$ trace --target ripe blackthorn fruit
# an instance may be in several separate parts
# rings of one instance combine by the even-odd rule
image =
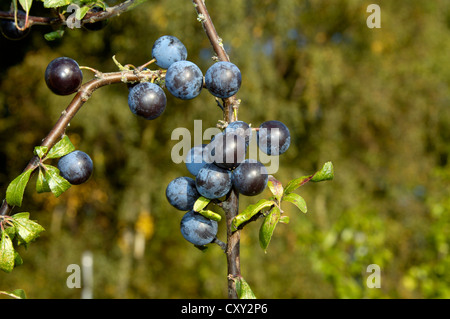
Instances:
[[[186,167],[191,174],[195,176],[197,175],[200,170],[206,163],[205,159],[207,155],[205,154],[204,150],[207,144],[201,144],[203,145],[198,145],[193,147],[188,153],[185,159],[185,163]]]
[[[0,19],[0,30],[3,36],[9,40],[20,40],[24,38],[30,32],[30,28],[28,28],[22,31],[18,29],[17,28],[15,24],[14,20],[12,20]],[[22,21],[18,21],[19,24],[22,28],[23,24]]]
[[[104,19],[106,20],[97,21],[93,23],[84,23],[83,26],[86,29],[90,31],[97,31],[103,29],[108,23],[108,19]],[[105,10],[101,7],[99,6],[95,6],[88,11],[91,13],[96,13],[104,11]]]
[[[59,57],[50,62],[46,69],[45,74],[45,79],[46,83],[50,90],[56,94],[61,95],[68,95],[73,93],[77,91],[80,87],[82,82],[83,76],[78,64],[75,60],[67,57]]]
[[[131,111],[135,114],[144,118],[148,120],[152,120],[160,116],[164,111],[166,107],[166,96],[163,90],[157,85],[153,83],[147,82],[142,82],[132,87],[129,92],[128,99],[128,104]]]
[[[178,98],[185,100],[192,99],[199,95],[202,89],[203,85],[203,75],[201,71],[198,66],[193,63],[189,61],[179,61],[171,64],[167,71],[165,79],[165,83],[167,88],[171,94]]]
[[[230,191],[232,186],[231,177],[231,171],[221,168],[212,163],[208,163],[200,169],[197,175],[196,180],[196,184],[198,192],[203,196],[207,198],[212,199],[219,198],[226,195]]]
[[[160,67],[164,69],[168,69],[172,63],[188,59],[187,58],[187,50],[183,43],[177,38],[173,36],[166,35],[157,39],[154,44],[152,48],[152,57],[156,59],[156,64]]]
[[[178,177],[171,181],[168,185],[166,189],[166,197],[171,205],[179,210],[186,211],[191,210],[195,202],[200,196],[196,188],[196,183],[192,178],[188,177]]]
[[[77,185],[81,184],[87,181],[91,175],[93,171],[93,163],[90,157],[85,153],[81,151],[76,150],[60,158],[57,166],[60,171],[60,175],[67,180],[70,184]]]
[[[261,150],[265,153],[269,155],[279,155],[287,151],[290,145],[290,133],[286,125],[279,121],[268,121],[261,124],[258,131],[257,135],[258,139],[258,145]]]
[[[212,65],[207,71],[205,75],[205,83],[206,87],[210,92],[213,95],[220,98],[227,98],[232,96],[236,94],[240,88],[242,79],[240,70],[237,66],[230,62],[220,61]]]
[[[215,136],[214,140],[210,144],[210,160],[214,162],[218,166],[222,168],[229,169],[236,168],[239,164],[245,160],[246,150],[245,139],[238,135],[234,132],[230,131],[231,132],[224,132]]]
[[[182,218],[180,224],[180,229],[183,236],[186,240],[195,245],[200,246],[208,244],[212,242],[215,238],[217,234],[218,228],[218,223],[203,216],[193,211],[188,211]]]
[[[245,122],[241,121],[235,121],[230,123],[229,123],[225,129],[225,132],[233,132],[245,139],[245,143],[247,147],[248,146],[251,138],[252,136],[252,130],[249,125]]]
[[[235,188],[242,194],[248,196],[253,196],[259,194],[266,188],[268,181],[268,173],[266,168],[263,164],[258,161],[251,159],[247,159],[236,168],[232,173],[232,181]]]

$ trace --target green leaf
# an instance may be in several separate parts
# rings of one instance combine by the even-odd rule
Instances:
[[[269,207],[275,204],[275,202],[271,200],[263,199],[261,199],[255,204],[250,205],[234,218],[232,222],[232,231],[236,231],[240,225],[249,220],[255,215],[263,209],[267,207]]]
[[[286,194],[288,194],[292,192],[298,188],[299,187],[310,181],[313,176],[314,175],[310,175],[306,176],[302,176],[302,177],[291,180],[286,186],[284,192]]]
[[[48,147],[44,146],[36,146],[34,149],[34,154],[38,156],[41,160],[44,157],[48,150]]]
[[[271,175],[269,175],[268,182],[268,186],[270,190],[277,200],[280,201],[282,196],[283,196],[283,188],[282,184]]]
[[[315,173],[311,180],[313,182],[318,182],[322,181],[331,180],[334,178],[334,168],[332,162],[329,162],[325,163],[321,170]]]
[[[196,201],[194,204],[193,209],[196,212],[198,212],[202,210],[209,204],[211,200],[206,198],[202,196],[200,196]]]
[[[46,165],[45,168],[45,179],[48,183],[49,187],[51,191],[55,196],[56,197],[58,197],[68,189],[71,187],[71,184],[65,179],[61,176],[60,177],[60,172],[58,168],[55,167],[50,165]]]
[[[256,299],[256,297],[248,284],[243,277],[238,277],[233,281],[235,281],[236,289],[237,294],[239,299]]]
[[[286,215],[282,216],[281,215],[279,222],[286,224],[287,224],[291,221],[290,220],[289,216],[284,216]]]
[[[2,234],[0,244],[0,269],[8,273],[12,271],[14,267],[14,250],[12,242],[9,236],[4,232],[2,232]]]
[[[261,226],[259,234],[259,239],[261,247],[263,248],[265,252],[267,252],[267,248],[269,244],[275,228],[280,218],[281,214],[279,208],[275,205],[270,212],[265,218]]]
[[[21,206],[24,192],[27,184],[30,178],[33,169],[30,169],[22,173],[13,180],[9,185],[6,192],[6,199],[7,203],[11,206]]]
[[[32,5],[33,1],[34,0],[19,0],[19,2],[21,5],[24,11],[28,14]]]
[[[44,0],[44,7],[47,8],[56,8],[61,7],[67,5],[71,3],[71,0]]]
[[[9,296],[18,299],[27,299],[27,297],[24,290],[22,289],[17,289],[11,292],[4,291],[0,291],[0,294],[8,295]]]
[[[26,213],[19,213],[12,216],[14,224],[16,228],[16,233],[19,237],[19,244],[27,244],[39,237],[40,233],[45,230],[42,226],[35,222],[29,219],[29,213],[25,212]]]
[[[214,220],[218,222],[221,220],[221,215],[218,214],[210,210],[200,210],[198,213],[209,219]]]
[[[90,7],[88,6],[84,6],[82,7],[78,10],[76,10],[76,16],[75,16],[77,20],[82,20],[86,14],[90,9]]]
[[[283,197],[283,201],[287,201],[292,203],[298,207],[303,213],[306,213],[307,211],[307,206],[305,200],[299,195],[295,193],[289,193]]]
[[[75,147],[70,140],[67,135],[63,135],[65,136],[51,148],[46,157],[50,159],[55,158],[59,158],[70,153],[75,150]]]
[[[45,40],[49,41],[53,41],[62,38],[64,34],[64,30],[60,29],[60,30],[53,31],[45,34],[44,35]]]
[[[43,168],[40,168],[39,171],[38,178],[36,184],[36,189],[37,193],[39,193],[50,192],[51,190],[47,181],[45,178],[44,171],[43,173]]]

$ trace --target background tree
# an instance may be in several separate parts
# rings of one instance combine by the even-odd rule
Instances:
[[[288,152],[280,158],[279,180],[286,183],[291,177],[309,174],[331,158],[336,168],[335,181],[323,187],[307,184],[301,193],[309,204],[307,215],[298,214],[295,207],[285,209],[291,224],[276,233],[266,255],[259,247],[256,224],[241,235],[241,270],[259,298],[390,297],[448,298],[450,294],[448,212],[449,169],[448,158],[449,116],[447,111],[450,73],[446,67],[450,33],[450,10],[446,1],[377,2],[381,8],[381,29],[368,29],[366,23],[368,1],[232,1],[207,3],[228,53],[244,75],[239,97],[245,103],[238,116],[256,125],[270,119],[282,120],[290,129],[293,142]],[[164,195],[165,187],[173,178],[187,174],[184,166],[170,162],[171,134],[174,127],[186,127],[192,131],[194,119],[202,119],[204,127],[214,127],[221,111],[205,93],[188,103],[171,98],[164,116],[150,124],[129,115],[126,86],[99,89],[72,122],[68,134],[76,146],[91,155],[95,163],[94,178],[81,187],[72,188],[59,198],[27,189],[22,210],[31,212],[48,231],[29,249],[20,252],[26,263],[14,270],[15,276],[0,274],[0,287],[23,288],[32,298],[79,297],[79,290],[66,288],[66,265],[79,262],[83,251],[90,250],[94,257],[94,298],[142,298],[225,297],[223,252],[210,248],[206,254],[196,250],[179,235],[180,214],[168,205]],[[62,39],[48,43],[42,36],[54,30],[49,26],[34,26],[28,36],[19,42],[0,39],[3,57],[0,63],[0,157],[3,164],[0,171],[0,192],[4,194],[9,183],[21,170],[69,100],[49,93],[43,79],[45,68],[52,59],[61,56],[73,57],[82,65],[94,66],[100,70],[113,70],[115,66],[111,57],[137,65],[150,59],[152,42],[167,33],[183,40],[189,51],[189,58],[204,70],[211,66],[213,53],[190,4],[179,0],[149,1],[139,7],[109,21],[108,27],[96,32],[67,30]],[[377,263],[382,269],[381,289],[369,289],[366,285],[366,266]],[[30,12],[38,17],[45,10],[36,3]],[[241,197],[241,207],[256,202],[254,198]],[[206,117],[205,105],[211,107]]]

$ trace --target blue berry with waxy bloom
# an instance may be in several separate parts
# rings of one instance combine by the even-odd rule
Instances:
[[[168,69],[172,63],[185,60],[187,59],[187,50],[183,43],[177,38],[169,35],[165,35],[157,39],[154,44],[152,48],[152,57],[156,59],[156,64],[160,67],[164,69]]]
[[[186,211],[191,210],[195,202],[200,196],[196,188],[196,183],[192,178],[188,177],[178,177],[171,181],[168,185],[166,189],[166,197],[171,205],[179,210]]]
[[[202,145],[197,145],[191,148],[187,155],[185,159],[185,163],[186,167],[191,174],[195,176],[196,176],[202,167],[207,163],[205,160],[207,157],[207,155],[205,151],[205,146],[206,148],[207,144],[200,144]]]
[[[231,177],[231,171],[221,168],[217,166],[213,163],[208,163],[200,169],[196,177],[196,184],[198,192],[203,196],[209,199],[214,199],[222,197],[226,195],[230,191],[232,186]]]
[[[240,88],[242,79],[240,70],[237,66],[230,62],[220,61],[212,65],[207,71],[205,75],[205,85],[212,95],[221,98],[227,98],[232,96],[236,94]]]
[[[93,163],[89,155],[81,151],[76,150],[60,158],[58,162],[57,167],[60,171],[60,175],[67,180],[70,184],[74,185],[78,185],[84,183],[89,179],[92,174],[93,170]]]
[[[202,246],[211,243],[216,237],[218,230],[218,223],[203,216],[191,210],[184,215],[181,220],[180,225],[180,229],[183,237],[188,241],[193,244],[198,246]]]
[[[201,71],[198,66],[193,63],[189,61],[179,61],[170,65],[166,73],[165,84],[169,92],[174,96],[181,99],[186,100],[192,99],[196,97],[200,94],[203,87],[203,75]]]

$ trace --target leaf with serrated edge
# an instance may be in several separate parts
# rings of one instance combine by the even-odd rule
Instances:
[[[271,175],[269,175],[268,180],[268,186],[273,195],[280,201],[282,196],[283,196],[283,187],[281,183]]]
[[[248,284],[243,277],[239,277],[235,279],[236,291],[237,294],[239,299],[256,299],[256,297]]]
[[[206,198],[202,196],[198,198],[194,204],[193,209],[196,212],[198,212],[202,210],[208,205],[211,200]]]
[[[12,271],[14,267],[14,250],[12,242],[9,236],[4,232],[2,232],[2,234],[0,242],[0,269],[8,273]]]
[[[250,205],[234,218],[232,222],[232,231],[236,231],[239,226],[250,219],[256,214],[266,207],[270,207],[276,203],[272,200],[262,199],[255,204]]]
[[[13,180],[9,185],[6,192],[6,199],[7,203],[11,206],[21,206],[24,192],[27,184],[30,178],[31,174],[33,170],[31,169],[30,169],[22,173]]]
[[[51,190],[43,172],[43,168],[41,168],[39,169],[38,178],[36,184],[36,189],[37,193],[39,193],[50,192]]]
[[[218,214],[210,210],[200,210],[198,213],[209,219],[219,222],[221,219],[221,215]]]
[[[27,244],[39,237],[40,233],[45,230],[42,226],[35,222],[29,219],[29,213],[19,213],[12,216],[13,220],[12,219],[13,223],[16,228],[16,233],[21,239],[20,243],[24,243]]]
[[[320,171],[316,172],[312,178],[311,181],[313,182],[317,182],[331,180],[334,178],[334,168],[332,162],[326,162]]]
[[[63,135],[65,136],[51,148],[46,157],[50,159],[54,158],[58,158],[70,153],[76,149],[75,147],[70,140],[67,135]]]
[[[299,195],[295,193],[288,193],[290,194],[286,194],[283,198],[283,201],[287,201],[292,203],[300,209],[303,213],[307,213],[307,208],[306,201]]]
[[[263,248],[265,252],[267,252],[267,248],[269,244],[275,228],[280,218],[281,213],[278,207],[274,206],[270,212],[265,218],[261,226],[259,234],[259,239],[261,247]]]
[[[52,193],[57,197],[58,197],[64,192],[71,187],[71,184],[65,179],[61,176],[60,177],[60,172],[58,168],[55,167],[50,165],[46,165],[45,179],[47,181]]]

